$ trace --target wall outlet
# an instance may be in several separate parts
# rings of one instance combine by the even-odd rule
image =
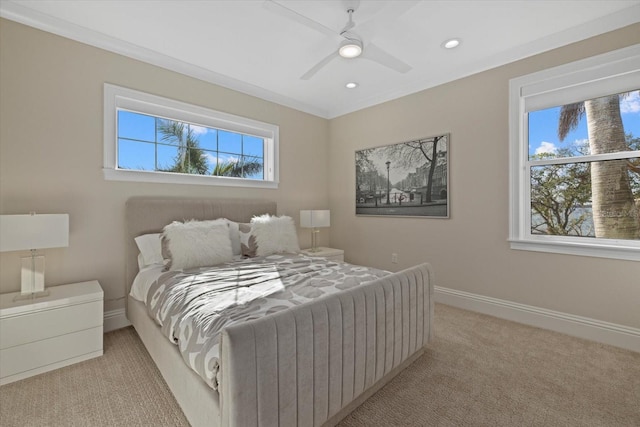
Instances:
[[[399,263],[398,262],[398,254],[396,253],[392,253],[391,256],[391,262],[395,264]]]

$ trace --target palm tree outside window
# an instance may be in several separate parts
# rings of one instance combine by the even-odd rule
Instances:
[[[590,256],[640,261],[640,86],[640,44],[509,80],[509,103],[510,223],[509,241],[512,249]]]

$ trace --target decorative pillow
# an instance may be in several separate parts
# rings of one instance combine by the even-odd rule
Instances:
[[[175,221],[169,225],[176,224],[190,224],[194,227],[202,227],[217,226],[224,222],[226,223],[229,220],[223,219],[209,220],[205,220],[189,219],[191,220],[179,221]],[[170,252],[168,243],[169,241],[164,232],[160,235],[161,245],[161,253],[163,257],[165,265],[168,263],[171,258],[171,254]],[[168,226],[165,226],[164,230]]]
[[[153,264],[162,263],[164,259],[162,254],[161,235],[160,233],[152,233],[138,236],[134,239],[142,257],[142,266],[139,268]]]
[[[209,221],[188,221],[183,223],[176,221],[164,227],[162,236],[163,248],[169,260],[165,270],[177,270],[214,265],[233,260],[233,256],[228,224],[225,219]]]
[[[250,223],[239,223],[239,238],[241,246],[241,255],[244,257],[257,257],[257,246],[255,238],[251,233],[252,227]]]
[[[242,255],[241,244],[239,226],[240,224],[236,222],[230,220],[226,220],[229,228],[229,232],[232,246],[233,256]]]
[[[256,256],[264,256],[276,253],[296,253],[300,251],[294,222],[292,218],[288,216],[281,216],[279,217],[267,214],[252,218],[251,223],[251,236],[255,238],[256,252]]]

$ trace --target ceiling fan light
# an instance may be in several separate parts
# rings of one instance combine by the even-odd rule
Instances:
[[[339,55],[344,58],[350,59],[355,58],[361,55],[362,51],[362,44],[359,40],[353,39],[345,39],[341,44],[339,50]]]

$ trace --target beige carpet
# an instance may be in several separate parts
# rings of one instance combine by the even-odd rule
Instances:
[[[345,419],[341,426],[640,426],[640,354],[498,319],[442,305],[436,305],[436,338],[427,353]],[[105,356],[1,387],[0,388],[0,426],[184,426],[188,424],[132,327],[105,334]]]
[[[0,427],[17,426],[83,426],[189,426],[187,421],[139,338],[133,328],[131,327],[105,334],[103,356],[0,387]]]
[[[442,305],[436,305],[436,337],[427,353],[346,418],[341,426],[520,426],[640,426],[640,353],[633,352]]]

